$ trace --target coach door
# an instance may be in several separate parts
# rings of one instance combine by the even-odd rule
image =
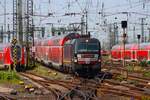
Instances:
[[[131,60],[135,61],[136,59],[136,52],[137,51],[133,50],[131,56]]]

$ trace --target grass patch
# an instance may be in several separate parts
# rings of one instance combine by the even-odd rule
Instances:
[[[150,100],[150,97],[144,96],[142,96],[141,100]]]
[[[16,72],[12,71],[0,71],[0,83],[3,83],[1,84],[6,83],[17,84],[20,80],[20,78],[17,74]]]
[[[35,68],[30,72],[32,72],[38,75],[44,76],[55,79],[62,79],[62,77],[64,77],[62,74],[54,70],[52,70],[49,68],[47,68],[37,63]]]
[[[36,66],[33,70],[33,72],[38,73],[40,75],[48,75],[48,69],[40,66],[39,64],[37,68]]]
[[[134,66],[128,65],[126,66],[128,71],[131,72],[135,71],[134,70]]]
[[[126,80],[123,75],[117,75],[116,80],[120,81],[120,82],[124,80]]]
[[[145,77],[146,77],[150,78],[150,71],[146,71],[148,72],[144,72],[143,75]]]

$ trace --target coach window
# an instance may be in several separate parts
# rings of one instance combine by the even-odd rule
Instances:
[[[118,57],[121,53],[120,51],[117,51],[117,52]]]

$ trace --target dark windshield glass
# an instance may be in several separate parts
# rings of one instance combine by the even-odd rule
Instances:
[[[78,47],[78,51],[98,51],[99,49],[99,45],[96,43],[80,43]]]

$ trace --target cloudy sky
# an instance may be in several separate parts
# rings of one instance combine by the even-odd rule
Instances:
[[[94,34],[100,38],[104,39],[108,36],[104,33],[108,33],[108,25],[112,24],[115,22],[119,23],[118,24],[119,30],[120,35],[122,31],[120,26],[120,22],[123,20],[128,20],[129,23],[128,28],[128,33],[131,38],[132,38],[133,33],[133,29],[135,26],[136,34],[140,34],[141,30],[140,31],[141,25],[141,18],[145,18],[144,23],[145,33],[149,33],[148,32],[147,28],[150,27],[150,0],[33,0],[34,2],[34,14],[36,15],[47,16],[49,12],[50,13],[53,13],[53,16],[49,17],[42,17],[38,16],[34,17],[34,22],[36,26],[49,26],[45,23],[54,23],[61,26],[68,25],[68,23],[76,22],[80,22],[81,21],[81,17],[85,9],[88,10],[88,20],[89,30],[94,30],[95,32],[100,34]],[[7,15],[7,24],[13,25],[12,24],[12,14],[11,16],[13,5],[12,0],[6,0],[6,4],[7,13],[9,13],[9,15]],[[0,0],[0,26],[2,26],[4,22],[4,15],[3,17],[4,11],[4,2],[5,0]],[[78,13],[77,15],[73,16],[65,16],[64,17],[65,13]],[[102,17],[102,14],[98,14],[98,12],[103,12],[104,17]],[[123,13],[126,12],[128,13]]]

